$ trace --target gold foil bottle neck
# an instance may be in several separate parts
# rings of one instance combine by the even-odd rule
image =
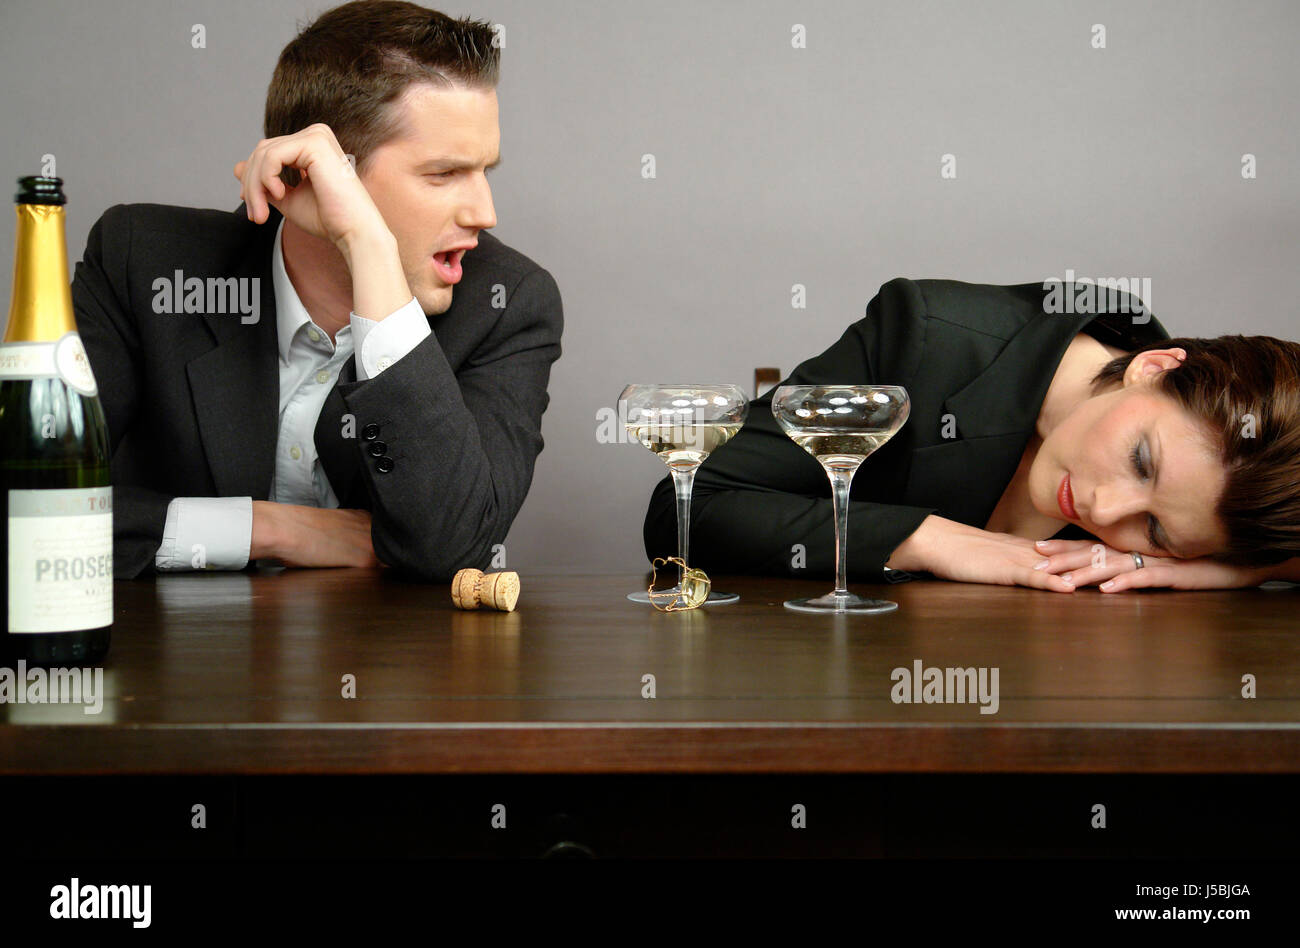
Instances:
[[[60,205],[19,203],[14,206],[17,217],[14,271],[10,306],[4,342],[55,342],[67,333],[77,331],[70,288],[66,245],[64,208]]]

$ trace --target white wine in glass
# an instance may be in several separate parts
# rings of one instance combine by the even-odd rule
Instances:
[[[629,435],[663,460],[671,470],[693,470],[715,450],[723,445],[738,433],[743,424],[738,423],[682,425],[629,424],[627,428]]]
[[[625,406],[626,429],[629,435],[663,460],[668,467],[673,480],[677,503],[678,555],[688,565],[690,512],[690,501],[695,473],[699,466],[711,453],[724,445],[740,431],[747,415],[748,399],[738,386],[727,384],[672,384],[651,383],[627,385],[620,397]],[[711,591],[704,605],[715,605],[738,601],[739,595]],[[651,603],[646,591],[628,594],[630,601]],[[663,593],[681,595],[681,567],[677,585]]]
[[[911,411],[908,394],[901,386],[825,384],[781,386],[774,391],[770,408],[782,431],[821,463],[832,483],[836,552],[836,589],[821,597],[786,601],[784,605],[791,610],[818,613],[885,613],[899,608],[893,601],[863,598],[847,591],[847,530],[850,484],[860,465],[902,427]]]

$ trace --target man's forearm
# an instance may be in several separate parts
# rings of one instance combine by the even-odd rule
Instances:
[[[349,268],[353,287],[353,312],[368,319],[380,320],[407,304],[413,295],[407,282],[401,263],[396,240],[390,232],[386,230],[381,232],[371,232],[341,244],[339,248]]]
[[[252,524],[249,560],[277,558],[281,555],[280,539],[278,525],[277,510],[281,505],[274,502],[254,500],[252,504]]]
[[[287,566],[322,567],[383,565],[375,556],[371,534],[372,522],[370,512],[357,509],[327,508],[259,501],[253,501],[253,529],[250,544],[250,559],[274,559]]]

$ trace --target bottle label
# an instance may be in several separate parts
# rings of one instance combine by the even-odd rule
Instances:
[[[58,377],[86,396],[96,396],[97,387],[85,349],[76,331],[65,334],[56,342],[13,342],[0,345],[0,379],[30,379]]]
[[[13,634],[61,632],[99,628],[112,624],[113,561],[112,538],[112,487],[61,489],[9,489],[8,550],[8,631]]]

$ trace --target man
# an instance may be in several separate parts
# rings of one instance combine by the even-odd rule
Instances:
[[[114,206],[95,224],[72,285],[78,325],[99,384],[113,444],[115,577],[132,578],[154,569],[239,569],[260,558],[295,566],[389,565],[428,580],[445,580],[461,567],[486,568],[524,500],[539,450],[550,368],[559,355],[563,311],[550,273],[485,232],[497,222],[486,174],[500,161],[496,92],[499,54],[490,25],[388,0],[364,0],[327,11],[284,48],[268,91],[264,140],[234,170],[245,204],[234,213],[150,205]]]

